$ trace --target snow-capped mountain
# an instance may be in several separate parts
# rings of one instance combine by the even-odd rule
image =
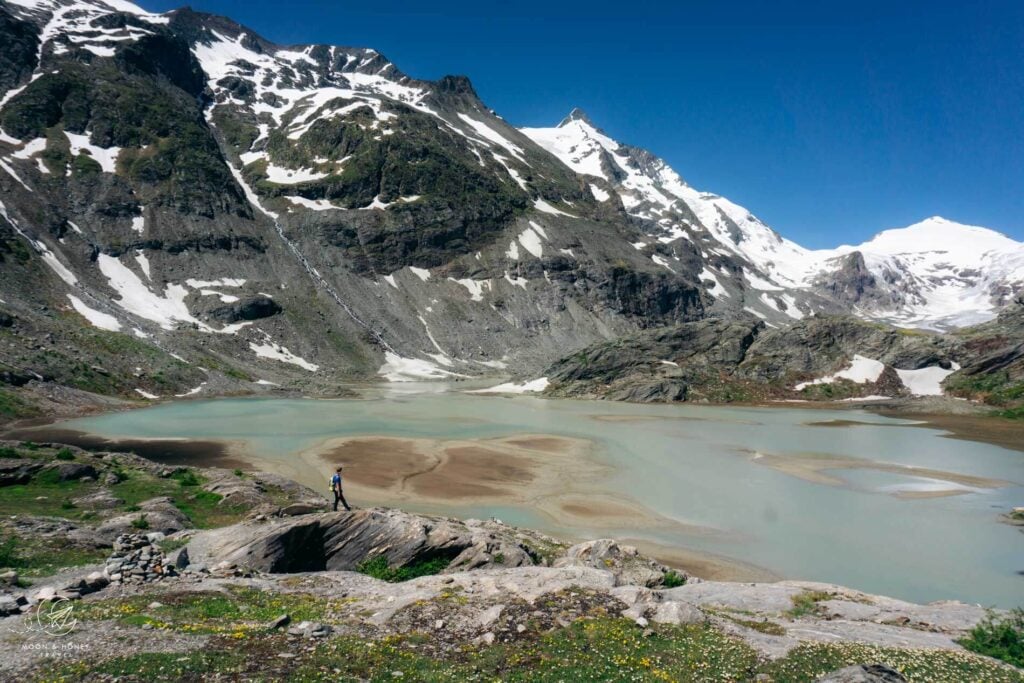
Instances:
[[[588,185],[598,201],[609,201],[615,194],[627,211],[657,243],[672,245],[683,239],[697,246],[705,263],[701,276],[722,306],[740,307],[773,321],[781,314],[797,320],[808,312],[851,310],[861,316],[908,327],[944,329],[990,320],[1018,292],[1024,290],[1024,245],[991,230],[934,217],[908,227],[883,231],[865,244],[810,251],[776,233],[746,209],[721,196],[692,189],[667,163],[645,151],[618,143],[594,125],[578,108],[554,128],[522,128],[523,132],[578,173],[594,180]],[[637,248],[649,247],[649,242],[639,242]]]
[[[862,246],[811,252],[782,237],[738,204],[688,186],[665,162],[644,150],[618,144],[577,111],[556,128],[516,130],[487,107],[464,76],[417,81],[373,49],[322,45],[277,45],[231,20],[184,9],[153,15],[124,0],[0,0],[0,382],[38,381],[122,396],[180,396],[281,385],[328,393],[347,379],[377,377],[393,380],[473,377],[498,371],[531,376],[568,352],[640,331],[749,312],[780,328],[812,313],[850,313],[912,326],[943,326],[986,317],[1021,284],[1021,246],[989,231],[933,220],[903,231],[890,231]]]
[[[876,279],[874,288],[885,295],[883,301],[862,307],[855,301],[855,310],[867,316],[893,323],[898,326],[942,329],[974,324],[993,318],[1000,307],[1009,303],[1015,294],[1024,291],[1024,245],[990,229],[962,224],[939,217],[933,217],[905,228],[885,230],[861,245],[839,247],[834,250],[810,252],[819,259],[804,278],[812,283],[838,259],[859,253]]]
[[[432,82],[412,79],[373,49],[320,45],[279,46],[228,19],[185,10],[153,15],[123,0],[0,0],[0,38],[7,61],[0,61],[0,280],[0,312],[22,341],[0,347],[0,363],[76,386],[104,386],[123,394],[158,395],[202,386],[214,376],[247,382],[331,386],[348,377],[380,376],[394,380],[462,377],[540,367],[567,350],[645,327],[701,317],[709,300],[693,272],[666,269],[632,247],[644,234],[621,213],[597,202],[576,174],[484,106],[465,77],[451,76]],[[112,335],[133,353],[86,352],[81,336]],[[38,338],[52,338],[63,351],[40,358],[30,351]],[[86,364],[108,370],[85,379],[69,370]],[[164,359],[156,379],[154,364],[151,353]]]

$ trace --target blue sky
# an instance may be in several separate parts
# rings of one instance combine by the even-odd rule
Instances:
[[[190,0],[194,9],[227,15],[279,43],[322,43],[374,47],[413,77],[431,79],[450,73],[469,75],[483,100],[514,125],[554,125],[574,106],[580,106],[615,139],[647,148],[666,159],[692,186],[722,194],[743,205],[786,236],[813,248],[860,242],[881,229],[906,225],[932,215],[993,228],[1024,241],[1024,3],[1019,0],[833,1],[819,3],[772,0],[649,2],[537,2],[376,1],[370,2]],[[147,9],[165,11],[181,4],[162,0],[140,0]]]

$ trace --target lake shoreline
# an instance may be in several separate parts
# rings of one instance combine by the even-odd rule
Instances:
[[[522,481],[503,484],[486,495],[464,489],[453,496],[429,485],[426,492],[395,490],[389,485],[375,485],[366,482],[381,475],[380,468],[375,472],[360,471],[359,463],[352,467],[353,453],[346,453],[345,490],[348,501],[358,509],[381,506],[466,519],[474,517],[466,512],[475,505],[530,503],[536,505],[535,511],[561,531],[545,526],[537,530],[571,544],[598,537],[618,537],[659,561],[707,580],[726,581],[778,581],[784,577],[765,568],[737,558],[681,546],[670,546],[643,538],[629,537],[653,528],[675,528],[702,535],[717,532],[665,518],[630,497],[615,495],[600,487],[591,461],[585,462],[580,444],[556,454],[571,460],[551,466],[533,462],[534,474],[541,478],[557,475],[539,492],[529,491]],[[323,471],[323,482],[304,481],[295,468],[247,453],[244,443],[217,439],[159,438],[107,438],[84,431],[65,429],[45,430],[45,424],[1,434],[0,439],[33,440],[38,443],[75,446],[87,451],[132,453],[165,466],[180,467],[221,468],[281,475],[318,490],[317,483],[327,482],[338,446],[360,441],[379,449],[384,441],[422,446],[431,440],[407,439],[370,435],[327,439],[299,454],[299,459]],[[595,481],[594,490],[559,493],[560,488],[581,475],[581,464],[591,466],[585,476]],[[431,463],[441,476],[455,479],[468,489],[480,484],[458,474],[467,467],[465,462],[455,462],[448,470]],[[440,448],[460,448],[471,442],[501,442],[562,437],[534,434],[498,439],[454,441]],[[587,524],[589,530],[607,533],[574,533],[567,521]],[[408,481],[408,473],[401,468],[390,474],[393,479]]]
[[[1008,419],[990,414],[991,410],[975,403],[955,402],[947,397],[926,397],[918,399],[890,399],[874,402],[776,401],[713,403],[694,402],[652,403],[608,402],[635,405],[679,406],[693,408],[757,408],[841,411],[864,411],[884,417],[917,422],[904,425],[949,431],[942,437],[990,444],[1024,453],[1024,421]],[[263,400],[286,399],[333,400],[366,400],[358,391],[379,390],[393,385],[383,382],[345,384],[337,394],[311,396],[296,390],[280,389],[242,394],[235,393],[169,398],[144,402],[121,400],[68,406],[68,410],[56,411],[49,414],[0,422],[0,438],[16,438],[11,435],[72,419],[139,410],[165,404],[222,399]],[[594,399],[572,399],[534,395],[538,399],[558,401],[579,400],[603,403]],[[481,394],[482,398],[501,399],[505,394]],[[450,391],[465,393],[457,386],[462,382],[452,382]]]
[[[974,503],[940,503],[970,494],[996,495],[1000,505],[1009,510],[1019,496],[993,493],[1023,479],[1017,468],[1007,474],[975,465],[945,438],[947,431],[920,432],[933,448],[915,451],[918,438],[907,427],[927,427],[929,422],[902,415],[895,421],[866,412],[829,411],[827,406],[791,405],[654,405],[541,400],[537,397],[468,397],[458,390],[441,394],[406,386],[392,393],[374,385],[355,401],[297,400],[272,396],[238,399],[163,402],[152,411],[110,411],[110,417],[58,425],[36,423],[5,434],[18,440],[64,442],[94,450],[134,451],[168,466],[207,466],[278,474],[323,492],[335,461],[345,463],[346,496],[356,507],[389,506],[418,513],[480,519],[495,518],[573,542],[597,538],[622,538],[665,563],[711,579],[749,581],[788,577],[850,583],[846,565],[831,557],[802,566],[776,551],[790,542],[796,548],[843,520],[824,521],[793,504],[794,496],[830,502],[820,509],[829,520],[837,509],[863,510],[869,519],[891,504],[907,507],[889,511],[904,522],[939,512],[948,524],[953,508]],[[901,579],[882,578],[863,585],[867,590],[899,592]],[[919,577],[906,593],[908,599],[937,599],[943,592],[926,592]],[[988,522],[975,513],[970,522],[990,549]],[[858,529],[849,538],[867,547],[878,540]],[[836,443],[848,443],[850,461],[839,451],[829,454]],[[897,449],[886,452],[873,447],[890,441],[890,429]],[[746,465],[758,451],[769,457]]]

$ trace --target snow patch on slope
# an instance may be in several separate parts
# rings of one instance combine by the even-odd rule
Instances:
[[[100,329],[117,332],[121,330],[121,325],[117,319],[113,316],[96,310],[89,307],[77,297],[69,293],[67,296],[76,312],[86,318],[91,325]]]
[[[821,384],[830,384],[839,379],[846,379],[856,383],[876,382],[884,369],[884,363],[857,354],[848,367],[834,374],[811,381],[798,384],[794,387],[798,392],[809,386]]]
[[[542,392],[547,388],[549,381],[547,377],[542,377],[537,379],[521,383],[510,382],[483,389],[473,390],[465,392],[475,394],[498,393],[514,394],[533,393]]]
[[[319,369],[319,365],[310,362],[290,352],[289,349],[268,339],[265,343],[258,344],[253,342],[249,342],[249,347],[257,356],[282,362],[298,366],[311,372],[315,372]]]

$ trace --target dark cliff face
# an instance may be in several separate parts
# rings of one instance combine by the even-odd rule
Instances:
[[[13,16],[6,7],[0,5],[0,43],[4,46],[0,53],[0,91],[9,91],[27,80],[37,65],[37,56],[39,44],[38,32],[35,26],[29,22],[20,20]]]
[[[961,370],[947,379],[946,386],[952,395],[984,401],[1005,410],[1011,416],[1020,418],[1024,404],[1024,297],[1018,297],[1002,310],[996,320],[957,332],[955,336],[962,344],[966,352],[966,359]]]
[[[854,252],[838,259],[837,266],[833,271],[819,278],[816,283],[817,290],[832,298],[851,304],[856,304],[867,298],[873,298],[878,296],[876,279],[866,266],[863,255],[859,252]]]
[[[0,157],[11,171],[0,174],[2,204],[0,255],[6,271],[21,278],[0,281],[0,313],[17,322],[1,330],[0,362],[77,387],[137,397],[136,388],[161,396],[195,390],[201,372],[245,387],[261,379],[328,391],[339,379],[375,376],[388,354],[466,377],[495,370],[534,372],[565,352],[614,335],[701,318],[709,300],[698,278],[668,272],[632,246],[644,233],[619,202],[597,202],[585,181],[487,108],[466,77],[450,76],[433,83],[408,77],[375,50],[321,45],[278,46],[231,20],[183,9],[165,15],[167,21],[70,1],[60,8],[70,19],[41,46],[37,38],[51,14],[0,2],[0,89],[11,96],[0,110]],[[62,340],[69,352],[45,363],[33,347],[44,339]],[[81,339],[91,334],[127,349],[118,362]],[[100,358],[111,381],[70,370]],[[161,364],[168,363],[158,381],[144,370]]]
[[[842,370],[857,354],[882,362],[886,367],[876,381],[856,386],[842,385],[843,394],[832,393],[800,395],[804,398],[826,398],[878,394],[900,396],[908,393],[895,371],[938,366],[947,368],[976,356],[965,344],[953,337],[937,334],[911,333],[845,316],[816,316],[798,322],[787,328],[769,328],[762,321],[708,319],[641,333],[610,342],[598,344],[565,357],[548,368],[549,395],[644,401],[684,400],[747,401],[795,396],[794,385]]]

